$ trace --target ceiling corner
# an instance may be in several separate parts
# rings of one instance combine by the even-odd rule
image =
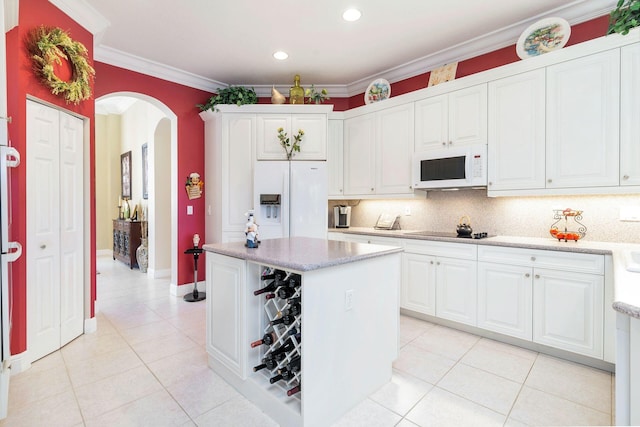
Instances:
[[[107,19],[84,0],[50,0],[48,1],[65,13],[75,21],[94,35],[94,39],[99,38],[104,31],[111,25]],[[96,44],[95,39],[93,44]]]

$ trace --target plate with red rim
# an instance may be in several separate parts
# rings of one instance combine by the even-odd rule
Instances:
[[[543,19],[529,26],[521,35],[516,44],[516,52],[521,59],[529,58],[563,48],[568,41],[571,33],[571,28],[568,22],[562,18],[556,17],[552,17]]]

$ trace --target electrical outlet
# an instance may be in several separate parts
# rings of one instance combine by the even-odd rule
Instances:
[[[404,215],[407,216],[411,216],[411,208],[409,206],[405,206],[404,209]]]
[[[629,207],[620,207],[620,221],[640,222],[640,207],[633,207],[627,206]]]
[[[353,308],[354,296],[354,290],[348,290],[346,291],[345,292],[345,311],[351,310]]]

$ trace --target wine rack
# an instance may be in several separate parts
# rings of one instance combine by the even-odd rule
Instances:
[[[261,363],[254,368],[257,374],[266,377],[282,396],[300,401],[301,379],[302,335],[301,312],[301,275],[269,267],[262,267],[261,278],[261,289],[270,288],[267,292],[258,293],[254,298],[261,298],[263,313],[261,324],[263,325],[263,337],[273,342],[268,344],[259,339],[250,345],[259,347]]]

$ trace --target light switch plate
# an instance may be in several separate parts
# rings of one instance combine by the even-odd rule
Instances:
[[[193,215],[193,206],[189,205],[187,207],[187,215]]]

